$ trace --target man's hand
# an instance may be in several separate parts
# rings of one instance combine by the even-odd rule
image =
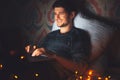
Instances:
[[[28,45],[25,47],[25,51],[28,53],[32,53],[37,47],[36,45],[31,46],[33,45]]]
[[[35,56],[37,56],[41,55],[45,53],[45,49],[43,48],[38,48],[34,50],[32,54],[33,58]]]

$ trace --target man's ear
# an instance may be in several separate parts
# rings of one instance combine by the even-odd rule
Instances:
[[[73,19],[75,17],[76,13],[74,12],[75,11],[71,12],[70,18]]]

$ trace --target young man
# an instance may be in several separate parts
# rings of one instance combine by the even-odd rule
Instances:
[[[86,70],[88,67],[89,58],[91,47],[90,41],[90,37],[89,37],[88,33],[80,29],[74,27],[73,23],[74,17],[75,17],[77,12],[74,6],[73,6],[74,4],[70,1],[74,1],[72,0],[56,0],[52,7],[53,7],[54,15],[54,19],[57,25],[60,29],[61,30],[52,31],[54,32],[48,33],[48,34],[44,39],[39,46],[39,48],[35,49],[33,53],[32,54],[33,57],[38,56],[45,55],[50,59],[54,59],[55,64],[54,62],[53,66],[54,68],[58,73],[59,78],[57,79],[64,80],[69,80],[74,77],[75,77],[74,74],[75,71],[78,71],[78,74],[82,75]],[[73,78],[72,80],[74,80]]]

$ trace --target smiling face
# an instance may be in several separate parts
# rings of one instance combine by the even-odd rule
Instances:
[[[68,14],[63,7],[55,7],[54,10],[54,19],[58,27],[64,27],[68,26],[72,23],[72,19],[75,17],[71,14]]]

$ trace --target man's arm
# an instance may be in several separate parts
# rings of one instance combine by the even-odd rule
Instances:
[[[45,50],[44,54],[50,58],[54,59],[56,61],[64,67],[69,70],[73,72],[77,71],[81,74],[85,72],[88,66],[88,62],[84,60],[79,61],[81,62],[76,62],[65,58],[60,56],[56,55],[57,54],[48,50]]]
[[[88,66],[88,63],[85,61],[81,60],[81,62],[77,63],[79,62],[75,62],[71,60],[63,58],[63,57],[56,55],[56,53],[50,51],[43,48],[37,48],[32,54],[33,57],[44,55],[48,57],[48,59],[51,59],[56,61],[60,64],[65,68],[73,72],[77,71],[81,74],[85,72]]]

